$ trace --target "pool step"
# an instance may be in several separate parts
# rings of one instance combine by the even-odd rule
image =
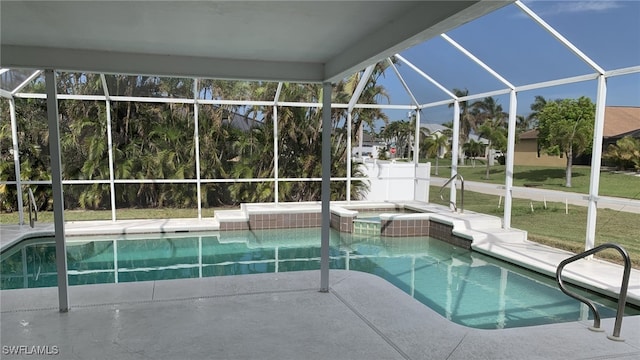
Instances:
[[[364,220],[359,220],[357,219],[353,221],[353,234],[358,235],[372,235],[379,236],[381,229],[381,225],[380,221]]]
[[[490,243],[496,240],[507,243],[521,243],[527,239],[527,232],[522,230],[514,229],[490,228],[484,229],[456,229],[452,231],[454,235],[472,240],[472,247],[478,244]]]

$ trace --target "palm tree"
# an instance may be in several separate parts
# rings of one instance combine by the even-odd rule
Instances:
[[[506,144],[506,138],[507,132],[505,126],[505,122],[508,114],[503,111],[502,108],[493,97],[487,97],[482,100],[474,102],[473,107],[477,110],[478,114],[476,117],[480,124],[478,131],[479,135],[488,140],[486,155],[487,160],[486,167],[486,173],[485,178],[489,180],[491,158],[492,154],[491,150],[497,147],[502,149]]]
[[[388,143],[395,143],[398,150],[397,157],[404,157],[408,151],[408,147],[410,143],[410,139],[412,135],[412,126],[410,122],[403,120],[397,120],[399,121],[394,121],[385,126],[381,129],[380,136]]]
[[[475,109],[466,101],[462,101],[459,103],[460,109],[459,153],[459,159],[461,163],[464,158],[464,154],[461,147],[468,141],[469,135],[477,129],[477,121]],[[463,97],[468,95],[468,89],[459,89],[455,88],[451,91],[458,97]],[[455,104],[449,104],[449,108],[453,107]]]
[[[524,129],[536,128],[538,123],[538,117],[540,113],[545,106],[547,101],[543,96],[537,95],[534,100],[534,102],[529,106],[532,111],[526,118],[525,124],[527,125]]]
[[[480,126],[479,131],[479,135],[489,141],[486,148],[486,156],[487,160],[486,165],[486,173],[485,178],[489,179],[491,158],[492,154],[492,149],[497,148],[503,148],[506,144],[507,131],[499,120],[491,119],[484,122],[484,124]]]
[[[640,139],[636,139],[630,136],[625,136],[614,144],[610,144],[603,156],[603,158],[609,161],[613,164],[620,170],[631,168],[640,169]]]
[[[475,168],[476,159],[480,154],[484,154],[485,150],[485,146],[482,142],[471,139],[466,143],[464,144],[463,148],[469,155],[472,159],[473,165]]]
[[[426,149],[428,157],[435,156],[435,164],[434,175],[439,175],[439,159],[443,156],[443,152],[450,146],[449,142],[449,138],[446,134],[440,133],[435,133],[425,137],[423,141],[424,147]]]
[[[272,123],[263,124],[258,124],[246,131],[239,132],[237,140],[233,145],[238,153],[238,160],[231,169],[230,175],[234,178],[264,178],[273,176],[273,132]],[[274,200],[274,184],[269,182],[249,183],[243,182],[231,184],[229,188],[232,198],[238,202],[268,202]]]
[[[15,99],[16,107],[16,115],[18,130],[18,140],[20,155],[21,178],[32,180],[51,180],[48,130],[46,101],[42,99]],[[40,185],[31,185],[39,210],[51,210],[52,202],[52,191],[50,186]],[[13,156],[10,156],[11,171],[2,171],[2,180],[15,180],[13,168]],[[18,193],[15,187],[11,186],[8,191],[12,199],[16,199],[14,203],[17,208],[17,199]],[[6,125],[6,134],[11,138],[10,121],[2,121],[3,129]],[[2,144],[12,144],[11,140]]]
[[[358,103],[374,104],[383,101],[389,102],[390,98],[385,88],[377,83],[380,77],[384,76],[384,72],[389,66],[387,61],[382,61],[377,63],[358,100]],[[367,125],[370,129],[374,129],[374,122],[381,119],[387,125],[389,121],[388,117],[381,109],[373,108],[354,108],[352,111],[352,128],[355,134],[353,140],[356,144],[359,140],[359,133],[357,130],[363,125]],[[364,71],[353,75],[344,81],[337,83],[334,89],[334,100],[338,102],[348,103],[352,96],[359,82]],[[338,118],[341,117],[346,118],[346,108],[336,114]],[[346,122],[342,126],[346,129]]]
[[[113,101],[111,105],[111,122],[116,179],[142,179],[155,178],[174,179],[195,178],[195,146],[193,136],[193,106],[176,103],[163,104],[122,101]],[[200,105],[199,135],[201,167],[199,176],[203,179],[221,179],[233,177],[270,177],[274,176],[273,115],[271,106],[257,107]],[[103,102],[61,100],[60,106],[64,179],[107,179],[109,175],[108,150],[106,136],[106,109]],[[321,172],[321,110],[315,108],[281,107],[278,122],[280,162],[279,177],[318,177]],[[46,120],[46,103],[39,99],[17,99],[23,179],[47,180],[49,176],[48,134]],[[145,183],[141,184],[116,184],[117,207],[191,206],[198,200],[194,185],[164,185]],[[192,98],[193,94],[193,79],[144,76],[106,75],[107,85],[112,95]],[[198,96],[209,99],[222,98],[272,100],[276,83],[202,80]],[[241,200],[256,201],[272,200],[273,182],[227,185],[212,183],[206,185],[205,202],[210,205],[231,204]],[[350,161],[344,109],[332,109],[332,173],[345,177],[346,161]],[[93,209],[106,207],[109,201],[109,187],[101,184],[86,186],[72,186],[65,193],[67,205]],[[102,94],[100,76],[84,73],[61,73],[58,91],[67,94]],[[318,182],[282,182],[280,195],[283,200],[319,200],[321,186]],[[322,98],[321,87],[314,84],[284,84],[281,98],[290,101],[301,100],[315,102]],[[384,88],[376,82],[388,64],[377,64],[360,97],[360,102],[375,103],[388,97]],[[372,126],[377,119],[388,120],[381,109],[356,109],[352,113],[354,129],[365,123]],[[229,113],[260,114],[261,118],[248,129],[240,130],[224,120]],[[335,85],[334,100],[342,102],[351,98],[361,75],[357,75]],[[8,149],[3,149],[2,180],[13,180],[13,168]],[[44,186],[35,192],[44,207],[50,206],[50,187]],[[9,122],[1,122],[0,135],[3,146],[11,143]],[[346,185],[332,183],[332,198],[345,197]],[[360,196],[367,185],[355,181],[351,189],[354,196]],[[5,187],[0,190],[4,199],[15,199],[15,188]],[[0,105],[3,117],[8,111],[4,100]],[[14,204],[5,201],[3,207],[14,208]],[[352,169],[352,175],[358,175],[357,166]],[[37,83],[33,87],[43,86]]]

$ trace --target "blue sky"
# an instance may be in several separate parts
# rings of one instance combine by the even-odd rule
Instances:
[[[452,38],[516,86],[593,73],[592,69],[513,4],[446,33]],[[640,1],[524,1],[526,5],[605,70],[610,70],[640,65]],[[472,95],[505,88],[502,84],[443,39],[438,37],[399,53],[420,68],[448,89],[467,88]],[[529,107],[537,94],[549,99],[587,97],[596,98],[596,80],[523,92],[518,95],[518,115],[525,115],[530,111]],[[640,106],[640,73],[610,78],[607,83],[607,105],[628,106]],[[421,104],[447,99],[446,95],[414,72],[407,65],[400,65],[399,70]],[[409,104],[411,100],[390,68],[381,82],[391,94],[391,104]],[[452,110],[443,106],[422,111],[422,122],[440,123],[451,120]],[[391,110],[387,111],[390,120],[407,119],[407,111]],[[508,107],[508,95],[495,96],[506,111]]]

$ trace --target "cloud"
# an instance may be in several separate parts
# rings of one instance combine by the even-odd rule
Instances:
[[[565,0],[563,1],[526,1],[525,4],[533,9],[539,15],[556,15],[566,13],[602,12],[622,7],[621,1],[569,1]]]
[[[619,8],[621,6],[618,2],[614,1],[564,1],[555,5],[554,10],[559,13],[595,12],[605,11],[611,9]]]

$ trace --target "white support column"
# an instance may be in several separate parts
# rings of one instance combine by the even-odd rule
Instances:
[[[203,276],[203,263],[202,259],[203,253],[202,236],[198,236],[198,270],[199,276],[197,277],[202,278]]]
[[[22,268],[23,284],[23,288],[25,289],[29,288],[29,284],[28,265],[28,261],[27,257],[26,252],[28,246],[26,245],[22,247],[21,252]]]
[[[352,115],[351,111],[348,111],[347,116],[347,149],[346,153],[347,171],[347,183],[346,198],[348,204],[351,200],[351,194],[350,196],[351,188],[351,182],[352,160],[351,147],[352,141]],[[362,150],[359,151],[362,152]]]
[[[513,185],[514,163],[515,139],[517,107],[517,94],[515,90],[511,90],[510,95],[508,126],[507,148],[506,161],[505,195],[504,210],[503,228],[508,230],[511,226],[512,202],[512,189]]]
[[[329,255],[330,233],[330,188],[331,166],[331,108],[332,86],[330,82],[323,82],[322,133],[322,174],[321,197],[321,215],[322,219],[321,236],[321,271],[320,292],[329,292]]]
[[[115,180],[114,165],[113,144],[112,139],[112,125],[110,101],[110,96],[108,88],[104,74],[100,74],[101,78],[103,89],[105,96],[106,114],[106,118],[108,151],[109,173],[110,201],[112,216],[112,221],[115,222],[116,220]]]
[[[459,139],[460,129],[460,105],[458,100],[455,100],[454,105],[453,129],[452,140],[452,147],[451,178],[457,174],[458,160]],[[457,181],[455,180],[451,182],[450,197],[451,202],[455,203],[456,199],[456,185]]]
[[[413,159],[415,167],[417,168],[419,161],[419,154],[420,132],[420,109],[416,108],[415,112],[416,116],[415,120],[416,120],[415,128],[414,147],[414,157]],[[416,180],[415,177],[415,172],[414,175],[414,180]]]
[[[17,131],[17,121],[15,105],[15,101],[13,97],[9,99],[10,113],[10,119],[11,123],[12,139],[14,166],[14,170],[16,181],[18,207],[19,219],[19,225],[24,225],[24,213],[23,194],[21,180],[21,172],[19,152],[18,138]]]
[[[360,157],[362,161],[364,161],[364,157],[362,149],[363,149],[363,144],[364,126],[364,122],[362,121],[360,122],[359,131],[359,141]],[[374,156],[377,155],[376,153]]]
[[[279,81],[274,98],[273,111],[273,138],[274,152],[273,156],[274,160],[274,201],[277,206],[279,202],[279,153],[278,140],[279,136],[278,129],[278,104],[283,85],[283,83]]]
[[[418,181],[417,177],[419,163],[420,139],[420,109],[416,107],[415,114],[416,112],[415,119],[416,123],[415,126],[414,149],[414,165],[413,178],[414,182],[413,191],[413,199],[417,199],[417,191]]]
[[[410,287],[410,296],[415,299],[415,287],[416,263],[416,255],[412,255],[411,258],[411,268]]]
[[[600,75],[598,79],[596,105],[596,109],[592,150],[588,208],[585,246],[585,250],[592,249],[595,245],[596,222],[597,212],[597,199],[599,195],[599,185],[601,165],[603,138],[604,118],[607,92],[606,79],[604,75]]]
[[[107,128],[108,153],[109,167],[109,173],[110,197],[112,216],[112,221],[115,222],[116,220],[116,205],[115,184],[114,161],[113,149],[112,136],[112,126],[110,100],[106,100]]]
[[[501,268],[500,273],[500,282],[498,296],[498,300],[499,306],[497,320],[496,322],[497,328],[502,329],[504,328],[506,320],[507,299],[506,292],[507,292],[508,280],[509,271],[505,268]]]
[[[62,181],[61,162],[60,140],[57,97],[56,90],[56,78],[54,69],[45,70],[49,135],[50,154],[51,162],[54,220],[56,251],[56,261],[59,307],[60,312],[67,312],[69,309],[68,286],[66,245],[65,240],[64,215],[64,201]]]
[[[278,106],[274,104],[273,109],[273,135],[274,155],[273,153],[274,159],[274,190],[275,202],[276,206],[279,202],[279,161],[278,132]]]
[[[113,248],[114,268],[114,281],[115,283],[119,283],[119,276],[118,255],[118,242],[117,238],[114,238],[113,243]]]
[[[198,93],[199,95],[198,86],[198,79],[194,79],[193,87],[194,99],[194,131],[195,159],[196,171],[197,193],[197,203],[198,219],[202,220],[202,200],[200,164],[199,132],[199,112]]]

